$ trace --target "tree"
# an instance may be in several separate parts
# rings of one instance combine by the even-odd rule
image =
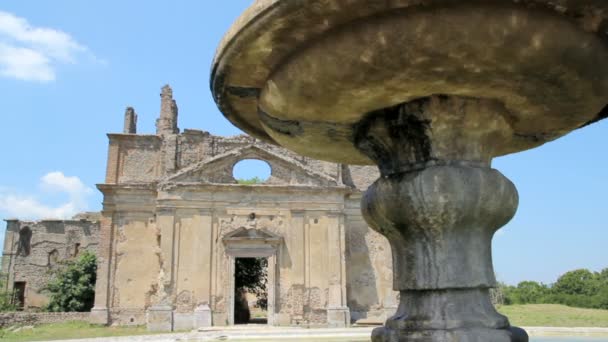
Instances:
[[[267,309],[267,272],[268,260],[265,258],[236,258],[235,275],[235,291],[247,292],[255,294],[258,299],[256,304],[263,309]]]
[[[608,309],[608,268],[604,268],[600,273],[599,271],[598,276],[599,288],[597,298],[597,308],[604,309]]]
[[[608,309],[608,268],[598,272],[592,272],[586,269],[580,269],[568,272],[559,277],[558,281],[550,287],[543,284],[531,281],[526,281],[519,283],[517,287],[512,286],[502,285],[502,291],[504,295],[504,304],[508,305],[513,304],[534,304],[538,303],[555,304],[561,304],[574,307],[604,309]]]
[[[517,287],[520,302],[523,304],[532,304],[541,303],[546,295],[548,294],[549,288],[545,285],[537,282],[531,281],[525,281],[519,283]]]
[[[603,285],[608,285],[608,268],[606,268],[604,269],[598,273],[598,278],[599,282]]]
[[[608,310],[608,284],[604,284],[600,289],[597,296],[596,300],[596,304],[598,309],[603,309]]]
[[[559,278],[553,287],[555,293],[568,295],[578,295],[591,296],[596,295],[599,289],[599,277],[592,272],[586,269],[580,269],[572,271],[566,273]]]
[[[513,304],[533,304],[544,303],[550,292],[550,288],[544,284],[532,281],[524,281],[515,286],[501,285],[504,296],[504,303],[508,305]]]
[[[63,266],[53,271],[53,276],[46,289],[50,292],[50,302],[47,309],[52,312],[85,312],[90,311],[93,306],[94,302],[95,287],[97,264],[96,256],[86,250],[78,259],[65,262]]]

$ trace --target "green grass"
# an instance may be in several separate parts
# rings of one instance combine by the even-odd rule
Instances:
[[[141,335],[149,334],[144,326],[132,327],[109,327],[93,325],[83,322],[65,322],[67,323],[47,324],[36,326],[32,329],[23,330],[16,333],[6,331],[6,329],[0,329],[0,339],[2,342],[23,341],[35,341],[48,340],[69,339],[122,336]]]
[[[527,305],[516,305],[502,306],[498,308],[499,312],[509,317],[511,324],[517,326],[527,326],[564,327],[608,327],[608,310],[600,310],[576,308],[561,305],[545,304],[531,304]]]
[[[516,305],[499,307],[499,312],[508,316],[512,324],[518,326],[578,327],[608,327],[608,310],[598,310],[574,308],[560,305],[540,304],[542,305]],[[53,340],[64,339],[143,335],[149,334],[144,326],[132,327],[108,327],[93,325],[83,322],[67,322],[65,323],[41,325],[15,333],[0,329],[0,340],[4,342]]]

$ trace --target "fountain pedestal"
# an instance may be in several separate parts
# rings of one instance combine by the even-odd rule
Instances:
[[[552,0],[461,0],[383,1],[369,0],[327,1],[257,0],[230,29],[217,52],[210,81],[215,101],[228,120],[255,137],[285,147],[308,157],[346,164],[378,165],[381,176],[364,195],[361,208],[369,225],[388,238],[393,252],[394,288],[401,293],[398,312],[372,334],[375,342],[413,341],[426,342],[487,342],[528,341],[525,331],[510,326],[507,318],[497,313],[490,302],[489,289],[496,285],[491,256],[491,241],[495,232],[514,216],[519,199],[514,185],[491,166],[492,158],[533,148],[608,117],[608,3],[604,1],[571,1],[558,4]]]
[[[491,241],[493,234],[514,215],[517,205],[517,193],[512,183],[498,172],[487,167],[468,166],[464,165],[438,165],[419,170],[386,176],[380,179],[366,192],[362,205],[364,215],[369,225],[388,238],[393,251],[394,288],[400,291],[400,303],[397,313],[386,321],[386,326],[374,332],[374,342],[415,341],[525,341],[512,339],[508,319],[497,313],[490,300],[489,289],[496,285],[491,258]]]
[[[397,313],[386,321],[386,326],[374,332],[373,342],[414,341],[527,341],[527,338],[514,338],[507,318],[497,313],[491,302],[489,288],[496,286],[491,253],[491,241],[494,233],[514,216],[518,203],[518,195],[514,185],[499,172],[490,168],[489,164],[492,139],[500,140],[497,131],[508,126],[491,101],[453,97],[433,97],[371,113],[357,126],[355,145],[379,165],[381,176],[367,191],[362,200],[363,215],[372,228],[388,238],[393,255],[394,289],[400,291],[400,303]],[[495,129],[484,132],[476,131],[473,137],[464,126],[490,124]],[[450,121],[451,130],[435,134]],[[466,118],[459,122],[454,118]]]

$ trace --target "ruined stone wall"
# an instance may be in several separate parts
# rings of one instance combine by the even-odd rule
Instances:
[[[276,325],[327,325],[329,316],[338,317],[350,307],[354,318],[383,317],[385,309],[394,306],[391,273],[390,251],[387,241],[367,227],[360,214],[359,206],[360,190],[365,190],[379,175],[376,167],[348,166],[306,158],[280,147],[243,135],[228,137],[214,136],[205,131],[185,129],[181,135],[177,127],[177,112],[170,88],[165,87],[161,96],[161,118],[156,135],[111,134],[106,184],[100,187],[104,194],[104,213],[111,217],[109,258],[100,277],[107,285],[108,298],[97,296],[96,307],[105,310],[106,304],[112,324],[125,325],[145,324],[148,308],[168,305],[173,308],[174,327],[188,328],[192,323],[194,310],[206,306],[212,310],[214,326],[229,322],[228,263],[222,238],[241,227],[253,225],[283,237],[284,241],[277,255]],[[265,160],[271,167],[271,177],[262,185],[238,186],[232,174],[235,163],[245,159]],[[248,216],[256,213],[254,223]]]
[[[164,180],[161,184],[163,186],[169,186],[176,183],[200,183],[227,184],[237,184],[237,180],[233,177],[233,167],[240,161],[246,159],[256,159],[264,161],[270,166],[271,171],[269,179],[264,182],[264,185],[281,185],[314,186],[324,187],[339,186],[338,180],[334,177],[321,173],[307,165],[273,152],[261,148],[257,145],[246,145],[243,147],[231,150],[222,154],[202,161],[182,170],[174,175]]]
[[[345,201],[346,225],[346,246],[347,282],[348,304],[351,311],[351,318],[353,322],[360,320],[377,323],[382,323],[396,311],[398,303],[398,292],[393,290],[392,255],[389,242],[385,237],[371,229],[362,217],[360,203],[363,192],[380,176],[377,168],[370,166],[348,166],[343,171],[343,178],[344,182],[362,191],[349,195]]]
[[[50,271],[58,266],[63,261],[73,259],[86,250],[96,254],[99,241],[99,222],[83,220],[57,220],[27,221],[9,220],[7,224],[7,240],[4,247],[3,260],[3,272],[7,272],[9,277],[8,285],[10,290],[15,282],[25,282],[25,309],[40,309],[48,303],[48,294],[42,291],[50,279]],[[32,233],[24,234],[28,230]],[[28,240],[26,236],[31,236]]]
[[[45,324],[62,323],[72,321],[81,321],[85,322],[89,320],[90,312],[80,312],[58,313],[42,312],[38,313],[28,312],[10,312],[8,313],[0,313],[0,328],[5,328],[13,326],[21,326]]]
[[[195,163],[208,159],[239,149],[253,145],[258,146],[262,149],[281,156],[288,160],[294,161],[306,168],[318,173],[326,175],[336,181],[340,178],[339,164],[315,160],[300,156],[292,152],[281,147],[270,144],[257,140],[245,135],[230,137],[225,137],[213,136],[206,132],[190,130],[186,130],[183,134],[179,136],[178,159],[177,165],[182,169]],[[231,165],[224,168],[225,172],[232,173]],[[243,155],[240,159],[245,159],[249,156]]]
[[[117,260],[113,291],[123,298],[126,285],[140,290],[141,298],[127,307],[122,300],[115,300],[111,307],[114,324],[128,323],[132,318],[136,323],[144,318],[144,313],[151,303],[145,300],[146,289],[158,290],[162,285],[169,295],[164,300],[174,306],[174,327],[192,328],[194,311],[201,305],[208,305],[213,312],[213,325],[227,325],[229,320],[230,304],[229,298],[230,266],[223,239],[229,234],[243,227],[262,229],[282,237],[283,241],[277,254],[276,267],[276,325],[327,325],[327,309],[330,304],[345,306],[339,290],[332,300],[330,290],[332,284],[340,287],[346,279],[341,279],[339,231],[343,222],[339,213],[343,205],[345,189],[335,188],[331,189],[308,187],[295,189],[287,187],[271,188],[264,186],[228,186],[192,184],[177,186],[157,196],[163,206],[162,213],[157,214],[156,229],[161,225],[162,236],[155,236],[151,224],[145,230],[143,216],[138,234],[141,241],[121,247],[120,239],[116,241],[118,251],[128,245],[138,250],[147,244],[149,255],[138,255],[137,264],[145,274],[138,275],[142,282],[129,281],[118,274],[138,274],[139,270],[121,271],[132,257],[123,252]],[[134,222],[127,223],[118,218],[122,231],[131,230]],[[150,247],[154,238],[161,239],[153,246],[160,246],[161,250]],[[164,302],[161,297],[151,297],[152,301]]]
[[[153,220],[153,214],[136,213],[134,214],[122,214],[116,215],[117,222],[115,227],[113,248],[111,258],[111,271],[108,278],[109,284],[109,299],[110,317],[112,325],[145,325],[145,311],[150,305],[153,299],[158,293],[158,280],[160,269],[158,250],[157,233]],[[104,278],[97,281],[106,281]]]
[[[353,321],[364,319],[377,322],[381,322],[396,311],[398,302],[397,297],[398,293],[393,290],[392,265],[392,255],[388,241],[385,237],[368,227],[361,214],[360,207],[361,194],[354,194],[347,199],[345,209],[347,216],[346,245],[348,306],[351,310],[351,317]]]
[[[178,169],[182,169],[207,158],[213,157],[214,143],[214,138],[207,132],[196,130],[187,130],[178,137],[178,142],[177,165]]]
[[[161,151],[163,146],[161,137],[156,136],[109,134],[110,142],[110,147],[106,180],[108,184],[150,183],[158,180],[163,174],[163,167]]]
[[[175,174],[194,165],[232,151],[250,146],[255,146],[297,163],[303,167],[316,173],[325,175],[336,183],[342,178],[340,165],[299,156],[283,148],[260,141],[244,135],[229,137],[212,136],[207,132],[195,130],[185,130],[183,134],[175,135],[156,136],[150,135],[116,134],[110,134],[110,151],[108,161],[107,184],[127,184],[156,182]],[[232,165],[227,165],[217,171],[223,171],[232,178]],[[244,155],[237,161],[249,158]]]
[[[342,174],[344,184],[355,187],[357,189],[363,192],[374,182],[380,177],[379,169],[375,166],[364,166],[350,165],[344,167]]]

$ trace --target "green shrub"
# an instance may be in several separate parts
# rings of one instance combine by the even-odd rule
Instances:
[[[560,304],[574,307],[596,309],[608,309],[608,269],[605,269],[600,272],[594,272],[584,269],[570,271],[559,277],[558,281],[552,286],[548,286],[543,284],[531,281],[524,281],[515,286],[502,285],[502,290],[504,297],[504,304],[508,305],[517,304]]]
[[[96,256],[86,250],[77,260],[72,260],[64,263],[63,265],[53,272],[53,276],[46,289],[50,292],[50,301],[46,310],[53,312],[85,312],[90,311],[94,303],[95,287],[97,264]]]
[[[257,176],[250,179],[238,179],[237,182],[238,184],[243,185],[251,185],[262,184],[265,182]]]

